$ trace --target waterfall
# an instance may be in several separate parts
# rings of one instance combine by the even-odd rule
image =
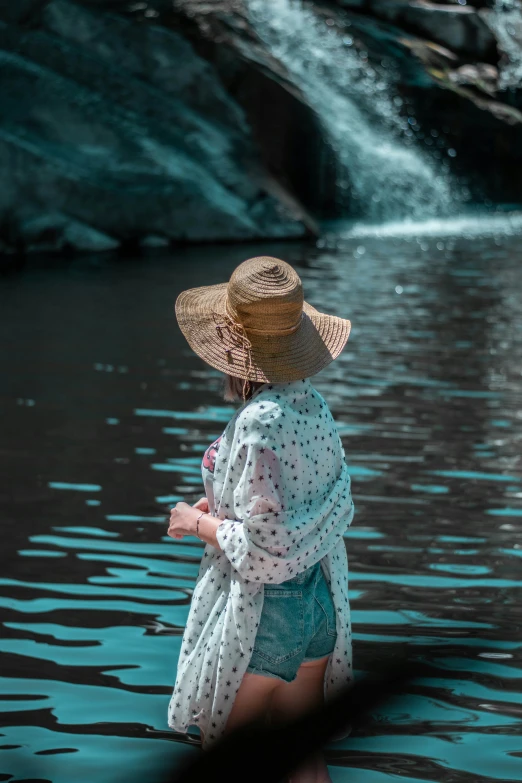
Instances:
[[[499,89],[518,88],[522,85],[522,5],[520,0],[495,0],[494,8],[486,14],[486,20],[492,30],[495,34],[500,48],[505,56],[500,66],[499,83]]]
[[[350,23],[322,17],[300,0],[245,0],[250,22],[260,39],[283,65],[321,120],[325,134],[336,155],[339,167],[337,186],[341,205],[355,198],[358,212],[370,223],[402,219],[415,220],[448,214],[455,209],[455,199],[452,195],[447,161],[440,163],[431,159],[413,134],[420,129],[415,117],[406,118],[400,113],[401,99],[394,93],[391,81],[384,67],[373,68],[364,52],[358,50],[350,33]],[[437,130],[425,134],[425,145],[438,145]],[[439,150],[438,154],[445,158],[447,152]]]

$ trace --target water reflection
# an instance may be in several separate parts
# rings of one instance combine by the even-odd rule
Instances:
[[[39,777],[58,783],[117,779],[123,757],[131,770],[150,763],[151,748],[174,747],[181,756],[196,750],[166,729],[166,707],[202,546],[196,538],[173,541],[165,535],[168,508],[181,498],[194,502],[202,493],[199,465],[204,448],[221,433],[234,408],[220,399],[221,377],[191,353],[174,324],[173,301],[182,288],[225,280],[240,261],[259,252],[259,246],[196,248],[119,263],[98,258],[38,267],[4,281],[0,306],[6,338],[0,347],[5,431],[2,443],[3,473],[10,476],[1,498],[4,540],[0,594],[3,618],[1,771],[16,778]],[[410,781],[456,781],[522,780],[520,746],[522,686],[521,623],[522,489],[519,459],[521,438],[522,278],[516,238],[443,238],[439,235],[403,238],[347,235],[332,248],[287,243],[261,249],[289,260],[300,271],[311,304],[351,318],[354,327],[344,354],[313,381],[336,415],[352,474],[357,518],[347,536],[358,670],[370,670],[409,647],[424,664],[426,673],[344,742],[332,744],[328,754],[334,782],[383,783],[401,777]]]

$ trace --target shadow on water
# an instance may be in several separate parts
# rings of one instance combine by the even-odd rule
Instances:
[[[180,761],[197,752],[192,741],[166,730],[166,714],[182,632],[202,549],[196,538],[175,542],[165,536],[168,508],[181,497],[193,503],[202,493],[200,466],[203,449],[220,434],[235,408],[220,398],[221,376],[193,355],[176,327],[172,303],[183,288],[226,280],[237,263],[260,252],[278,255],[296,266],[303,280],[307,299],[317,308],[352,318],[352,334],[344,353],[313,381],[337,418],[352,476],[357,518],[347,535],[357,668],[361,677],[407,655],[424,667],[403,692],[381,706],[347,739],[330,745],[327,751],[333,782],[382,783],[394,780],[472,782],[522,780],[521,750],[522,694],[521,618],[522,490],[519,455],[521,438],[522,280],[517,237],[346,237],[320,247],[304,244],[190,248],[138,259],[80,258],[66,264],[33,261],[21,273],[4,279],[0,290],[3,433],[1,444],[3,546],[0,597],[3,618],[0,751],[0,779],[43,779],[59,783],[118,780],[124,765],[136,774],[169,749]]]

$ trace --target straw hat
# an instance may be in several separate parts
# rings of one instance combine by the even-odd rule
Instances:
[[[304,300],[302,282],[295,270],[287,262],[271,257],[256,257],[243,262],[233,272],[228,283],[193,288],[182,292],[176,300],[175,310],[178,323],[191,348],[208,364],[225,373],[245,380],[276,383],[297,380],[316,374],[340,354],[348,339],[351,325],[349,320],[319,312]]]

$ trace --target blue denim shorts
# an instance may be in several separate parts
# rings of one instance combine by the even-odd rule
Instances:
[[[335,607],[320,562],[295,577],[280,584],[265,584],[263,608],[252,655],[247,672],[278,678],[289,683],[295,679],[300,665],[304,662],[325,657],[333,652],[337,635]]]

